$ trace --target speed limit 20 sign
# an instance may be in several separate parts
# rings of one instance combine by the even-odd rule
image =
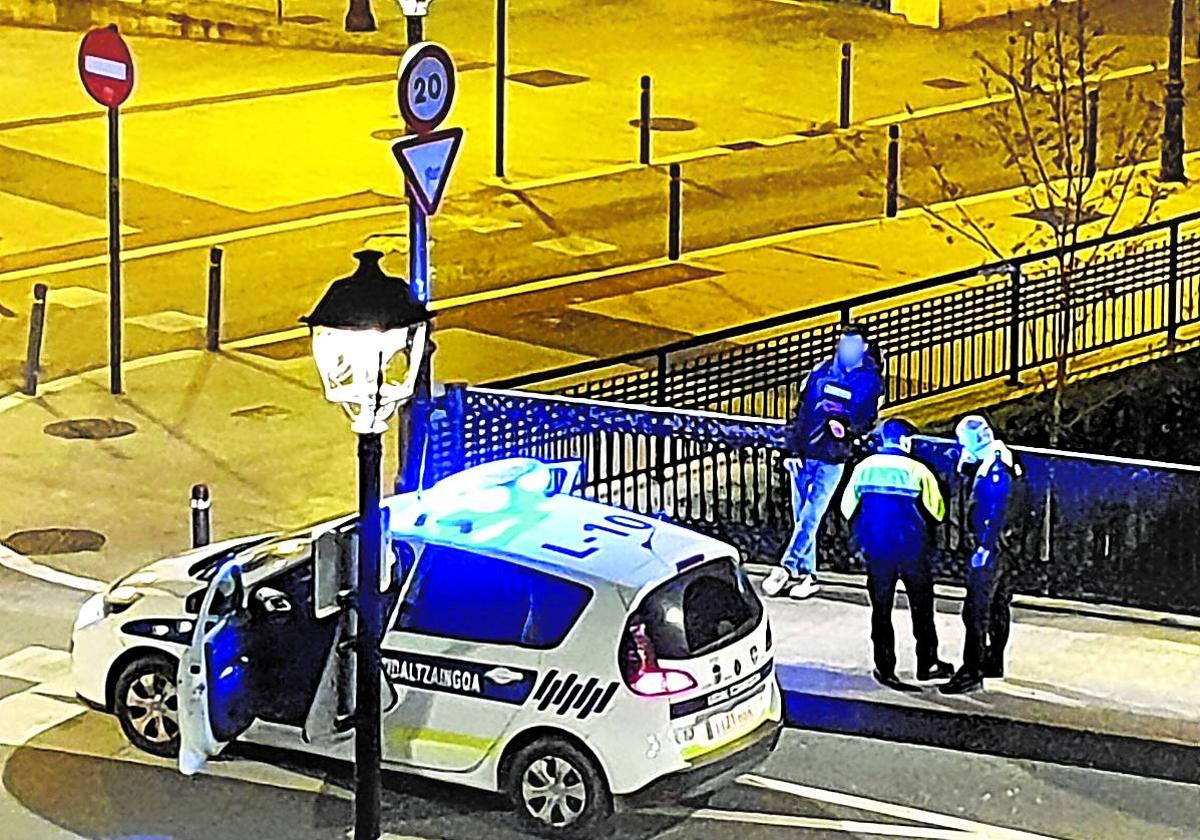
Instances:
[[[403,57],[399,71],[398,100],[401,115],[409,129],[419,134],[429,133],[442,123],[452,108],[456,88],[455,69],[452,59],[444,48],[431,42],[421,42],[410,47]]]

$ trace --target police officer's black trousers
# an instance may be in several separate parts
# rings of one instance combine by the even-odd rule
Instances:
[[[896,666],[895,643],[892,615],[897,580],[903,580],[909,605],[915,638],[918,668],[929,667],[938,662],[938,640],[934,617],[934,599],[932,570],[929,558],[924,553],[914,556],[864,556],[868,574],[868,586],[872,609],[872,636],[875,666],[884,676],[893,674]]]
[[[965,627],[964,666],[973,670],[1002,671],[1004,652],[1010,632],[1010,619],[1011,585],[1002,557],[996,552],[992,552],[988,563],[979,567],[968,566],[966,578],[966,595],[962,615]]]

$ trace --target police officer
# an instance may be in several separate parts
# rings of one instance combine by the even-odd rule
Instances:
[[[803,384],[797,414],[789,429],[790,446],[795,457],[786,459],[785,466],[791,478],[794,521],[793,535],[784,553],[780,567],[773,570],[763,584],[763,593],[769,596],[779,595],[786,589],[792,598],[803,599],[812,595],[819,589],[814,578],[818,532],[829,505],[841,481],[846,463],[851,457],[855,441],[870,430],[876,420],[883,391],[883,381],[878,354],[870,344],[864,328],[848,324],[842,331],[835,356],[815,367]]]
[[[904,420],[890,419],[881,424],[882,448],[856,465],[841,500],[841,512],[852,524],[855,543],[865,562],[872,610],[872,637],[876,680],[885,686],[899,690],[918,690],[897,678],[892,613],[897,580],[904,581],[916,642],[917,678],[923,681],[950,677],[954,668],[939,659],[935,621],[931,554],[933,548],[932,525],[945,517],[945,503],[936,477],[927,465],[911,456],[911,442],[915,429]]]
[[[983,416],[972,415],[962,419],[955,430],[961,449],[958,472],[970,482],[968,515],[974,546],[966,573],[966,596],[962,614],[965,630],[963,665],[940,690],[946,694],[962,694],[982,689],[984,678],[1001,678],[1004,672],[1004,651],[1009,637],[1011,589],[1005,563],[1006,545],[1022,504],[1022,471],[1010,449],[998,439]]]

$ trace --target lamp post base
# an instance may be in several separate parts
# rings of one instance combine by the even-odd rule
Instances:
[[[377,28],[377,24],[370,6],[369,0],[351,0],[345,20],[345,32],[374,32]]]

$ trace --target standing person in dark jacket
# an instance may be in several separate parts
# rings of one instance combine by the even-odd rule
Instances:
[[[882,448],[856,465],[841,500],[841,514],[852,523],[854,542],[867,568],[869,593],[872,610],[872,637],[876,681],[896,690],[917,690],[897,678],[892,612],[897,581],[904,582],[916,642],[917,678],[923,681],[951,677],[953,667],[940,660],[935,618],[932,566],[933,526],[945,518],[945,504],[937,478],[926,464],[910,455],[914,427],[900,419],[887,419],[881,427]]]
[[[966,595],[962,615],[965,628],[965,641],[962,667],[940,690],[947,694],[962,694],[982,689],[984,678],[1001,678],[1004,672],[1004,651],[1009,636],[1011,588],[1005,562],[1013,524],[1020,513],[1022,472],[1010,449],[996,437],[983,416],[967,416],[959,424],[956,433],[961,449],[959,471],[970,483],[969,522],[975,546],[966,570]]]
[[[850,459],[853,443],[875,425],[883,392],[883,377],[864,328],[848,324],[842,331],[835,357],[815,367],[802,385],[797,414],[788,430],[793,457],[784,461],[792,482],[794,530],[779,567],[773,570],[764,582],[763,593],[774,597],[787,589],[791,597],[799,599],[811,597],[818,589],[815,579],[817,536],[823,518],[842,478],[845,464]]]

